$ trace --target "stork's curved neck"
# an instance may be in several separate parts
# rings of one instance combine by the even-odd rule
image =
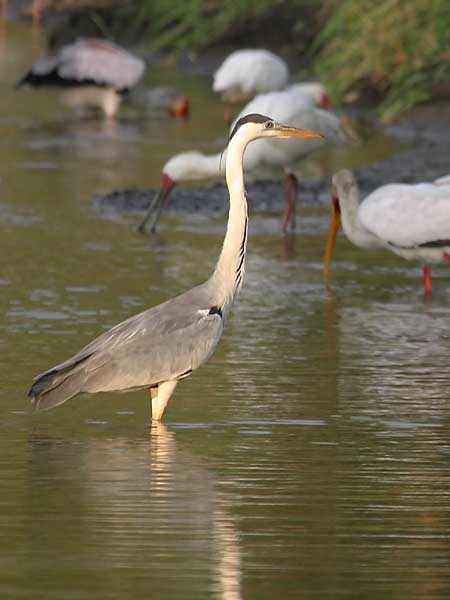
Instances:
[[[199,171],[206,177],[217,177],[224,173],[225,160],[220,153],[219,154],[209,155],[202,154],[199,158],[198,167]]]
[[[226,179],[229,192],[230,205],[227,229],[221,253],[211,280],[217,296],[217,302],[224,313],[230,308],[235,295],[242,285],[244,275],[245,259],[247,240],[248,220],[242,161],[246,146],[253,139],[243,128],[235,134],[229,144],[226,159]]]
[[[359,247],[372,247],[380,245],[376,237],[365,228],[359,217],[360,202],[359,195],[359,189],[355,180],[351,184],[347,183],[343,184],[339,183],[335,184],[341,212],[342,226],[346,236],[352,242]]]

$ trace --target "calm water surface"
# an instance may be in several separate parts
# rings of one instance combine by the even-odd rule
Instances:
[[[14,92],[11,86],[34,57],[28,29],[14,29],[0,55],[0,173],[4,184],[0,196],[0,488],[0,595],[6,599],[63,599],[226,598],[406,598],[447,599],[450,594],[450,293],[448,269],[435,269],[435,292],[430,302],[423,301],[419,268],[382,252],[364,253],[339,239],[331,284],[325,287],[320,270],[329,211],[319,208],[301,210],[300,236],[283,239],[279,232],[279,215],[252,214],[246,282],[217,352],[208,364],[179,386],[161,425],[150,427],[148,393],[81,397],[49,413],[31,415],[26,394],[33,376],[70,355],[105,328],[208,277],[223,241],[224,219],[168,218],[158,237],[136,235],[134,218],[104,220],[92,210],[92,193],[133,185],[157,186],[161,166],[171,153],[188,148],[217,149],[225,136],[220,107],[211,97],[208,80],[178,75],[170,69],[149,71],[146,85],[175,84],[192,95],[193,115],[187,124],[149,116],[133,105],[124,109],[115,127],[66,113],[50,93]],[[360,161],[393,150],[384,139],[376,139],[354,151]],[[332,160],[350,161],[343,153]]]

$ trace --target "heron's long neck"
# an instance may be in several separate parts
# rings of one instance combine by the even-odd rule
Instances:
[[[211,280],[213,284],[218,303],[224,312],[229,309],[236,293],[241,287],[244,275],[244,267],[246,250],[248,225],[247,204],[245,193],[242,163],[244,151],[249,141],[246,136],[237,132],[236,136],[232,139],[228,147],[226,162],[226,177],[229,193],[230,206],[227,229],[221,253]]]
[[[368,247],[366,248],[381,246],[377,239],[368,231],[361,222],[359,215],[360,204],[359,197],[359,190],[355,181],[350,187],[345,187],[338,185],[337,189],[341,211],[342,225],[344,232],[349,240],[359,247]]]

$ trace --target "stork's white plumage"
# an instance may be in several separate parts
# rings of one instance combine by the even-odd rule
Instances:
[[[433,181],[434,184],[439,186],[444,185],[450,186],[450,174],[441,177]]]
[[[295,164],[325,143],[344,139],[339,118],[330,112],[317,108],[318,88],[310,84],[298,84],[283,91],[258,95],[246,105],[232,125],[230,131],[241,117],[249,113],[272,114],[277,121],[290,123],[299,128],[317,131],[323,135],[324,139],[308,140],[309,144],[300,138],[288,140],[285,144],[277,144],[268,139],[257,140],[248,148],[244,156],[244,171],[254,178],[271,176],[276,177],[285,175],[287,179],[287,199],[285,216],[283,222],[283,231],[295,223],[295,203],[297,195],[298,183],[293,171]],[[143,230],[149,218],[154,215],[151,231],[155,230],[159,217],[173,187],[178,183],[200,179],[217,178],[223,177],[226,152],[213,155],[206,155],[196,151],[180,153],[169,159],[163,168],[162,185],[160,192],[154,199],[139,230]]]
[[[122,95],[135,86],[144,74],[145,64],[143,60],[120,47],[106,40],[100,39],[79,39],[72,44],[61,47],[57,52],[42,57],[33,66],[29,73],[19,82],[18,86],[28,84],[35,87],[48,86],[57,87],[64,90],[64,101],[71,106],[95,105],[101,107],[107,116],[112,117],[116,112],[120,104]]]
[[[328,274],[336,233],[341,219],[345,235],[357,246],[365,248],[385,248],[406,259],[417,260],[424,264],[424,284],[426,293],[431,293],[431,274],[429,264],[450,259],[450,177],[446,176],[431,183],[407,184],[390,184],[380,187],[360,202],[358,187],[353,173],[344,169],[333,176],[333,217],[330,229],[325,258],[325,273]]]
[[[256,94],[283,89],[287,85],[289,78],[289,70],[285,61],[270,51],[263,49],[243,49],[235,51],[228,56],[214,74],[213,91],[219,94],[226,100],[230,102],[238,102],[249,98]]]
[[[245,114],[256,112],[264,114],[274,114],[276,119],[286,122],[296,123],[298,127],[306,128],[310,127],[324,135],[325,139],[316,140],[308,145],[301,139],[293,139],[282,145],[274,145],[271,140],[259,140],[250,147],[244,159],[244,169],[254,172],[261,168],[266,174],[268,170],[281,169],[288,173],[292,172],[292,168],[294,164],[324,144],[344,138],[339,118],[331,112],[322,110],[316,106],[320,96],[317,92],[318,88],[309,84],[297,84],[285,90],[258,95],[249,102],[240,113],[232,126]]]

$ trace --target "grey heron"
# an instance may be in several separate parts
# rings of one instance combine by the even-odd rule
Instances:
[[[328,275],[335,239],[341,220],[345,236],[358,247],[367,248],[385,248],[406,259],[417,260],[423,263],[425,295],[430,294],[432,288],[430,263],[450,261],[450,176],[445,176],[431,183],[409,184],[390,184],[381,186],[360,202],[357,183],[353,173],[347,170],[342,170],[335,174],[332,181],[332,218],[326,247],[324,273]]]
[[[112,118],[116,113],[120,105],[123,95],[136,85],[143,75],[145,70],[145,61],[107,40],[94,38],[80,38],[73,43],[62,47],[56,52],[42,57],[36,62],[28,73],[18,82],[17,87],[28,85],[35,87],[49,86],[61,89],[61,101],[72,108],[88,106],[100,107],[108,118]]]
[[[150,388],[152,405],[152,419],[160,420],[166,406],[179,381],[188,376],[211,356],[222,334],[224,323],[235,297],[243,283],[248,221],[242,162],[245,149],[250,142],[259,138],[281,137],[320,138],[320,134],[281,124],[261,114],[249,114],[239,120],[230,135],[226,163],[226,174],[230,205],[227,228],[221,252],[213,274],[207,281],[172,299],[132,317],[99,336],[74,356],[52,368],[37,377],[29,392],[33,407],[38,410],[50,409],[81,393],[114,392]]]
[[[321,95],[319,84],[308,83],[295,85],[283,91],[258,95],[246,105],[237,118],[249,113],[271,114],[277,121],[291,123],[297,127],[322,133],[326,138],[312,142],[301,139],[291,140],[284,144],[278,144],[269,139],[260,140],[250,146],[244,157],[244,170],[255,178],[261,175],[286,176],[286,207],[282,227],[284,232],[295,225],[295,205],[298,192],[298,180],[294,173],[296,163],[324,144],[345,138],[340,119],[330,112],[319,109],[317,105]],[[169,159],[164,166],[160,191],[154,198],[149,207],[146,216],[139,226],[138,231],[143,232],[148,221],[152,218],[151,229],[154,232],[164,206],[167,204],[170,193],[177,183],[201,179],[223,177],[224,163],[221,159],[222,153],[207,155],[195,151],[178,154]]]

